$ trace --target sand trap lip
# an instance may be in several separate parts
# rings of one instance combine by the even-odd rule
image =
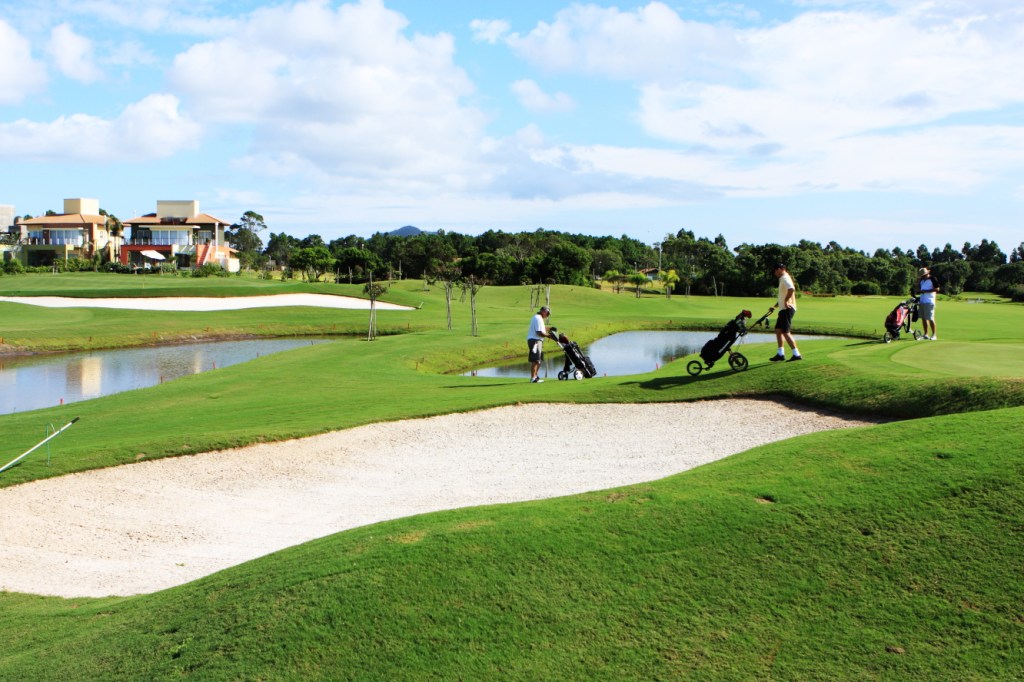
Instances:
[[[49,296],[29,297],[0,297],[0,301],[56,308],[89,307],[159,311],[214,311],[287,306],[303,306],[369,310],[371,302],[367,299],[323,294],[293,293],[260,296],[214,297],[163,297],[141,298],[82,298]],[[375,306],[381,310],[412,310],[414,308],[378,301]]]
[[[0,590],[69,597],[140,594],[176,586],[289,546],[375,522],[444,509],[549,498],[655,480],[766,443],[806,433],[873,423],[772,402],[742,399],[693,403],[596,405],[531,404],[364,426],[295,440],[114,467],[0,488]]]

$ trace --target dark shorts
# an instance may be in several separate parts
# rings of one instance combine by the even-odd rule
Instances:
[[[530,363],[541,362],[543,355],[543,342],[539,339],[534,340],[528,340],[528,359]]]
[[[790,332],[792,329],[792,321],[795,314],[795,310],[791,308],[786,308],[779,311],[775,326],[775,330],[783,332]]]

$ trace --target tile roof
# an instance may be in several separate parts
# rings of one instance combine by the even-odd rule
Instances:
[[[61,215],[43,216],[18,221],[18,224],[41,226],[77,226],[82,227],[90,225],[106,225],[106,217],[98,215],[68,214]]]
[[[155,213],[151,213],[128,220],[121,221],[125,225],[137,225],[141,226],[152,225],[163,225],[168,227],[183,226],[195,226],[221,224],[227,226],[231,224],[227,222],[204,213],[198,215],[193,218],[183,219],[183,222],[163,222],[163,220],[157,217]]]

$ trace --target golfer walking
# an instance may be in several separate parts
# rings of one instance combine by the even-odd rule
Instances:
[[[532,318],[530,324],[527,337],[528,351],[528,358],[531,365],[531,383],[540,383],[544,380],[538,377],[543,355],[543,339],[548,338],[555,338],[553,333],[547,331],[545,321],[550,315],[550,309],[546,306],[542,306]]]
[[[779,310],[776,321],[775,330],[778,345],[777,354],[771,358],[771,362],[778,362],[785,361],[784,342],[793,350],[789,361],[801,361],[802,357],[792,334],[792,322],[797,308],[795,284],[785,265],[780,263],[774,266],[773,271],[774,276],[778,278],[778,297],[776,306]]]

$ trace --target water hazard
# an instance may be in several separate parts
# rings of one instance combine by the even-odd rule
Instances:
[[[258,357],[327,341],[323,339],[280,338],[199,343],[194,344],[84,352],[71,354],[0,357],[0,414],[31,410],[84,400],[155,385],[181,377],[252,360]]]
[[[582,347],[584,354],[590,356],[597,370],[597,376],[620,376],[650,372],[671,361],[690,355],[696,354],[707,341],[715,336],[716,332],[704,331],[634,331],[615,334],[598,340],[586,347]],[[464,374],[468,376],[526,378],[530,377],[530,366],[525,360],[525,339],[523,345],[524,361],[502,366],[475,370]],[[564,365],[564,355],[558,345],[551,341],[545,341],[545,358],[540,371],[541,377],[555,378]],[[776,342],[774,333],[750,332],[733,349],[741,351],[744,344]],[[797,341],[811,339],[834,338],[808,335],[793,335]],[[762,351],[766,358],[773,352],[770,348]]]

